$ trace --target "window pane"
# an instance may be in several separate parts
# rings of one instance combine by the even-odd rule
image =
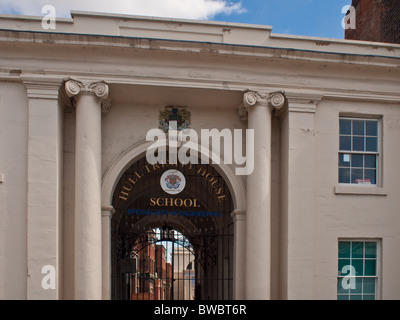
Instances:
[[[364,182],[366,183],[370,182],[372,184],[376,184],[376,170],[370,169],[366,169],[365,172]]]
[[[341,153],[340,155],[339,153],[339,166],[342,167],[350,167],[350,163],[351,155],[349,154],[345,154]]]
[[[339,259],[338,264],[338,275],[342,275],[345,276],[349,274],[350,273],[349,270],[344,270],[343,268],[350,265],[350,259]]]
[[[353,120],[353,135],[365,135],[365,132],[364,127],[365,121],[363,120]]]
[[[376,248],[377,250],[376,242],[366,242],[365,245],[365,258],[375,258],[377,257],[377,253]]]
[[[376,167],[376,160],[377,156],[375,155],[365,155],[365,167],[367,168],[371,168],[375,169]]]
[[[340,124],[339,122],[340,130],[340,134],[352,135],[351,134],[351,120],[344,119],[340,119]]]
[[[351,172],[351,179],[352,183],[358,184],[363,182],[363,170],[361,169],[352,169]]]
[[[340,168],[339,171],[339,183],[350,183],[350,169],[346,169]]]
[[[351,151],[351,137],[349,136],[340,136],[340,150],[347,150]]]
[[[358,278],[354,279],[351,279],[354,281],[355,279],[355,285],[354,290],[353,288],[352,290],[350,286],[350,292],[351,294],[358,293],[362,293],[363,288],[362,285],[363,283],[362,282],[363,278]]]
[[[366,151],[376,152],[378,151],[378,147],[377,142],[378,144],[378,139],[376,138],[367,137],[366,140]]]
[[[366,294],[375,294],[375,285],[376,279],[374,278],[365,278],[363,281],[363,293]]]
[[[358,241],[353,241],[352,244],[352,258],[363,258],[364,256],[364,242]]]
[[[352,260],[352,265],[355,269],[356,273],[356,276],[363,276],[364,274],[364,261],[361,259],[356,259]]]
[[[349,300],[349,295],[338,295],[337,298],[339,300]]]
[[[366,121],[366,135],[371,136],[377,136],[378,134],[378,121]]]
[[[376,260],[365,260],[365,275],[368,276],[375,276],[376,274]]]
[[[375,295],[364,295],[363,298],[363,300],[375,300]]]
[[[363,166],[363,160],[364,156],[362,155],[358,155],[354,154],[354,156],[353,154],[351,158],[352,160],[352,167],[358,167],[362,168]]]
[[[353,150],[356,151],[364,151],[364,137],[353,137]],[[373,138],[371,139],[375,139],[377,138]]]
[[[351,295],[350,298],[350,300],[362,300],[362,296],[360,295]]]
[[[347,284],[346,280],[342,280],[345,278],[340,278],[342,277],[338,278],[337,283],[337,293],[340,294],[347,294],[349,293],[349,289],[344,289],[347,288]],[[345,286],[343,284],[344,282]]]
[[[339,258],[350,258],[350,242],[346,241],[347,242],[343,241],[339,242]]]

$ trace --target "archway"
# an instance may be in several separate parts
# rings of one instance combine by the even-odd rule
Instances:
[[[233,299],[233,220],[231,216],[234,206],[229,187],[219,172],[211,165],[197,164],[177,165],[165,164],[150,165],[143,156],[125,169],[116,186],[113,193],[112,205],[115,211],[111,223],[111,249],[112,299],[185,299],[189,298],[202,299]],[[170,257],[172,264],[168,267],[168,251],[162,241],[172,241],[172,249],[175,253]],[[175,236],[171,239],[166,238],[165,230],[172,231],[174,235],[181,234],[181,244]],[[176,261],[183,260],[182,269],[176,268]],[[186,269],[191,262],[191,270]],[[193,289],[193,293],[183,293]]]

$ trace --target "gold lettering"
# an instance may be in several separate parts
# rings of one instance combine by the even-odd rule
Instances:
[[[134,186],[138,180],[134,180],[136,181],[132,180],[132,178],[129,178],[128,181],[132,183]]]
[[[126,183],[123,188],[124,190],[128,191],[128,192],[132,190],[133,186],[131,184],[127,183]],[[129,185],[129,189],[128,187]]]
[[[207,173],[206,177],[205,177],[208,182],[210,182],[214,180],[214,176],[213,176],[209,173]],[[211,180],[209,180],[209,177],[211,177]]]
[[[176,198],[174,202],[175,206],[180,207],[183,205],[183,200],[179,198]],[[177,203],[179,200],[179,204]]]
[[[140,180],[144,175],[145,174],[140,175],[136,172],[138,171],[135,171],[134,173]]]
[[[218,198],[219,202],[225,201],[226,199],[226,195],[222,195],[224,196],[219,196]]]
[[[152,164],[153,170],[156,171],[154,170],[161,168],[156,164]]]
[[[219,181],[216,179],[211,183],[211,187],[212,185],[214,188],[214,184],[215,184]]]
[[[197,199],[194,199],[193,202],[193,207],[200,207],[200,205],[197,205]]]
[[[119,198],[125,200],[125,202],[128,198],[129,194],[127,192],[121,191],[121,196],[120,194]]]
[[[146,170],[149,174],[150,172],[150,170],[146,164],[145,166]]]
[[[177,207],[181,207],[183,206],[189,208],[189,207],[193,207],[197,208],[200,207],[200,206],[197,199],[192,199],[188,198],[184,199],[178,198],[150,198],[150,206],[152,207],[156,206],[163,207],[161,206],[169,207],[173,207],[173,206]]]
[[[198,173],[202,175],[202,176],[206,176],[205,175],[207,172],[207,170],[205,169],[202,168],[204,167],[200,167],[200,170],[199,168]],[[203,171],[201,174],[202,169]]]

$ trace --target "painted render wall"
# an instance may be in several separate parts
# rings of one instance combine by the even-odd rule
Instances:
[[[398,250],[400,221],[399,216],[398,183],[400,179],[399,162],[400,150],[398,142],[400,137],[400,106],[397,102],[392,104],[368,102],[330,101],[322,101],[318,108],[316,114],[315,128],[316,136],[314,169],[315,167],[314,184],[314,230],[315,234],[314,249],[314,285],[313,296],[323,299],[334,299],[336,292],[337,258],[337,243],[339,238],[364,238],[381,239],[381,262],[380,279],[383,299],[400,299],[400,285],[397,274],[398,270],[397,266],[400,260],[400,254]],[[334,192],[338,177],[337,163],[339,144],[339,115],[351,113],[359,115],[373,115],[382,117],[383,136],[381,138],[383,151],[381,155],[383,160],[383,188],[386,195],[350,194],[339,194]]]
[[[282,238],[282,273],[287,273],[287,278],[283,275],[281,285],[283,299],[336,299],[338,250],[338,240],[350,238],[376,239],[381,240],[381,255],[379,277],[382,299],[398,299],[400,295],[400,285],[397,280],[397,265],[400,260],[400,254],[397,249],[400,238],[398,231],[400,227],[400,220],[398,216],[398,183],[400,176],[398,161],[400,154],[398,143],[400,136],[400,119],[399,104],[395,104],[330,100],[323,100],[318,104],[314,119],[309,118],[307,127],[304,119],[307,115],[292,114],[284,116],[282,125],[286,130],[281,139],[287,141],[288,147],[282,145],[282,163],[285,167],[282,171]],[[375,194],[348,194],[356,188],[356,192],[361,192],[359,187],[343,187],[344,191],[334,191],[338,183],[339,118],[342,114],[362,116],[381,116],[383,129],[383,154],[383,187],[385,195]]]

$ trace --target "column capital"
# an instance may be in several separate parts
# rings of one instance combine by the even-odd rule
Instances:
[[[246,120],[248,115],[249,108],[253,107],[257,105],[260,105],[274,109],[279,110],[285,105],[286,101],[285,93],[282,91],[267,93],[266,94],[255,91],[248,90],[244,92],[243,99],[243,103],[238,109],[238,114],[241,120]]]
[[[303,90],[299,92],[286,92],[286,96],[288,100],[288,112],[314,113],[316,112],[316,108],[319,103],[323,98],[323,93],[319,91]]]
[[[101,209],[102,217],[107,217],[111,218],[112,216],[115,212],[115,210],[113,206],[106,206],[108,207],[103,206]]]
[[[101,100],[101,106],[102,112],[106,113],[110,111],[112,106],[111,102],[107,99],[109,91],[109,87],[107,82],[101,80],[97,81],[89,81],[74,79],[68,77],[64,79],[64,83],[65,93],[71,101],[72,107],[76,108],[76,102],[73,98],[80,94],[93,94]]]
[[[92,94],[96,95],[99,99],[104,100],[107,98],[109,92],[109,88],[108,84],[104,81],[100,80],[101,81],[88,81],[66,78],[65,81],[65,90],[69,98],[71,98],[80,94]]]
[[[231,217],[235,220],[233,221],[241,220],[245,220],[246,218],[246,211],[240,210],[235,210],[231,212]]]
[[[58,78],[48,78],[28,76],[21,77],[21,78],[27,90],[27,95],[29,99],[49,99],[54,100],[59,98],[59,89],[62,84],[62,80]]]

